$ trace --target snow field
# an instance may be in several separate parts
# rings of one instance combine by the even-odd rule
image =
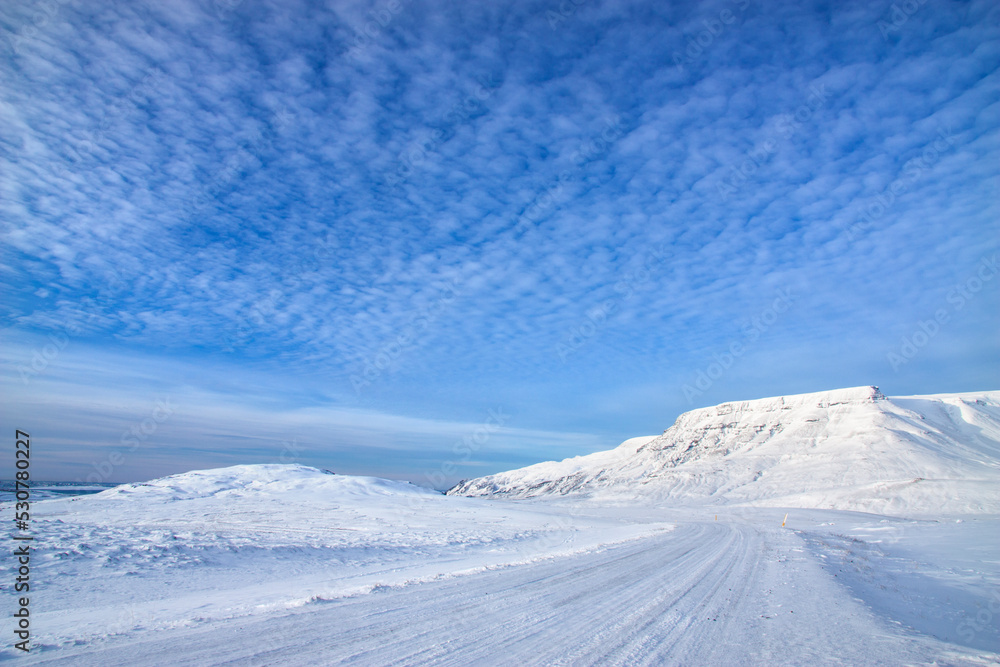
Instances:
[[[105,579],[86,575],[75,590],[93,589],[87,607],[76,604],[40,615],[39,630],[51,633],[43,648],[18,661],[27,664],[102,665],[169,664],[184,665],[294,665],[327,664],[388,665],[505,665],[812,664],[987,665],[1000,661],[1000,638],[993,624],[967,625],[991,605],[989,594],[1000,582],[1000,517],[970,517],[960,522],[911,520],[840,511],[696,507],[673,509],[652,506],[610,507],[591,502],[510,501],[440,498],[467,511],[449,515],[450,528],[482,531],[478,516],[522,522],[534,513],[541,525],[562,515],[573,527],[574,545],[553,540],[531,552],[509,547],[496,561],[498,542],[468,550],[449,546],[450,556],[401,547],[405,554],[355,569],[334,564],[325,574],[290,544],[284,562],[301,563],[300,577],[283,578],[280,570],[268,573],[277,553],[249,552],[240,568],[257,567],[258,580],[244,601],[251,604],[271,592],[275,603],[242,608],[232,569],[204,563],[200,588],[186,591],[181,582],[190,568],[156,568],[142,580],[131,579],[131,599],[123,589],[99,587]],[[609,542],[609,525],[632,527],[629,537]],[[332,594],[309,596],[299,586],[328,587]],[[424,521],[435,524],[444,506],[423,506],[435,514]],[[51,596],[40,598],[40,609],[51,603]]]
[[[669,523],[623,524],[609,519],[581,517],[569,512],[498,502],[451,498],[410,484],[328,474],[303,466],[246,466],[178,475],[140,485],[125,485],[96,495],[37,502],[35,506],[37,580],[32,583],[33,643],[41,653],[120,635],[193,627],[227,619],[239,619],[387,589],[560,557],[670,529]]]

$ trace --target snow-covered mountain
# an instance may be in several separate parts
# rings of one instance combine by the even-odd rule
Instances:
[[[528,497],[565,494],[661,500],[860,510],[880,513],[945,512],[1000,512],[1000,391],[887,398],[875,387],[855,388],[723,404],[684,413],[662,435],[629,439],[613,450],[554,462],[549,462],[462,482],[448,491],[449,495]]]

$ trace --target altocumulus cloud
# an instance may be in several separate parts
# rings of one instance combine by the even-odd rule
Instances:
[[[307,408],[472,425],[500,404],[516,416],[517,452],[501,447],[482,472],[567,453],[554,432],[581,433],[576,454],[664,428],[688,403],[682,391],[784,290],[792,289],[795,304],[696,400],[705,402],[883,381],[886,354],[927,318],[982,257],[997,251],[998,9],[988,2],[929,1],[894,15],[894,3],[624,2],[511,2],[465,5],[429,2],[70,2],[7,3],[0,10],[5,65],[0,72],[0,172],[5,336],[19,343],[4,354],[12,388],[53,335],[66,346],[28,386],[73,388],[97,396],[112,395],[124,360],[152,369],[131,380],[150,399],[170,388],[239,410],[240,386],[215,387],[235,368],[274,390],[284,417]],[[893,378],[898,393],[972,389],[998,376],[996,293],[983,293]],[[207,415],[187,431],[183,460],[168,457],[152,471],[263,455],[278,427],[216,423],[229,439],[197,438],[211,429]],[[308,460],[350,460],[353,471],[379,472],[383,458],[371,437],[322,455],[322,438],[312,438]],[[451,431],[397,445],[432,470],[448,457]],[[569,357],[559,347],[609,299],[616,304]],[[206,370],[178,384],[163,380],[164,359]],[[104,442],[65,421],[59,430],[80,447]],[[60,374],[75,350],[94,355],[87,372]],[[79,419],[86,411],[52,399],[50,420]],[[95,399],[91,418],[117,412]]]

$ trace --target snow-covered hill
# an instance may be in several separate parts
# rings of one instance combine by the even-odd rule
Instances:
[[[661,436],[629,439],[616,449],[557,462],[548,462],[460,483],[448,491],[449,495],[526,497],[577,494],[607,498],[627,498],[859,510],[890,514],[1000,512],[1000,391],[887,398],[875,386],[729,403],[684,413]]]
[[[321,496],[324,502],[374,496],[414,496],[439,495],[436,491],[404,482],[372,477],[338,475],[308,466],[292,464],[255,464],[185,472],[142,483],[124,484],[95,495],[93,502],[112,502],[116,500],[141,500],[149,504],[214,497],[224,500],[251,499],[255,501],[271,497],[302,503]]]
[[[126,484],[95,494],[38,501],[32,504],[32,527],[44,545],[31,560],[46,576],[31,580],[32,620],[38,630],[33,643],[44,652],[99,643],[114,637],[176,631],[302,609],[380,591],[550,560],[662,533],[671,527],[656,520],[641,525],[617,521],[616,517],[578,517],[543,505],[522,508],[511,502],[451,497],[407,482],[334,474],[303,465],[261,464],[193,471],[140,483]],[[159,660],[129,660],[126,664],[193,664],[172,657]],[[13,520],[14,502],[0,502],[0,519]],[[16,654],[9,646],[0,652],[0,661]],[[113,664],[98,658],[82,664]]]

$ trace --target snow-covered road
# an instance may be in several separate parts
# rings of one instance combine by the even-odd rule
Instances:
[[[686,521],[681,512],[671,512],[676,528],[596,549],[463,575],[393,586],[261,615],[214,621],[195,626],[126,633],[77,648],[63,646],[48,656],[34,653],[25,664],[108,665],[164,664],[164,659],[175,665],[435,664],[440,665],[855,664],[989,664],[997,655],[947,644],[876,615],[854,590],[838,581],[808,547],[801,531],[781,527],[774,511],[750,510]],[[660,511],[628,515],[629,522],[663,521]]]

